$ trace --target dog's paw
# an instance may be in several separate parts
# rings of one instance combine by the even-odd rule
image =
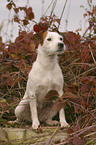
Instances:
[[[61,122],[61,128],[67,127],[71,127],[70,126],[67,122]]]
[[[18,119],[17,119],[13,121],[8,121],[9,124],[18,123],[19,123]]]
[[[32,126],[33,129],[38,129],[38,128],[40,124],[38,120],[37,122],[33,123]]]
[[[55,121],[51,120],[46,120],[46,124],[53,126],[54,125],[58,125],[60,123],[58,121],[54,120]]]

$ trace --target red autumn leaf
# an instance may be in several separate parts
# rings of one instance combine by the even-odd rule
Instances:
[[[90,17],[90,15],[93,16],[93,13],[89,11],[86,12],[89,14]]]
[[[32,12],[28,14],[28,19],[30,20],[34,19],[34,13]]]
[[[94,85],[96,88],[96,79],[94,79]]]
[[[65,43],[69,43],[70,44],[76,48],[78,47],[79,44],[80,46],[80,36],[75,33],[74,33],[70,31],[71,32],[65,33],[63,34],[65,39],[64,38]]]
[[[48,92],[45,97],[47,101],[48,100],[56,100],[59,96],[58,92],[56,90],[52,90]]]
[[[96,6],[94,7],[93,8],[93,13],[96,14]]]
[[[35,51],[36,45],[32,39],[30,42],[30,44],[28,50],[31,52]]]
[[[29,7],[27,10],[27,14],[30,14],[32,11],[32,7]]]
[[[41,30],[46,31],[48,29],[48,25],[46,24],[44,24],[41,28]]]
[[[24,61],[22,60],[20,60],[17,64],[16,66],[22,70],[24,72],[26,68],[26,65]],[[31,53],[31,55],[32,55],[32,54]]]
[[[0,110],[3,109],[7,110],[5,109],[7,109],[7,104],[3,102],[0,101]]]
[[[87,102],[83,101],[84,107],[85,105],[88,109],[89,108],[89,104],[88,106]]]
[[[84,93],[88,93],[89,91],[89,84],[83,84],[81,88],[81,92]]]
[[[90,82],[94,81],[95,77],[96,76],[91,76],[90,78]]]
[[[84,84],[88,84],[90,81],[88,77],[86,76],[82,78],[81,77],[81,82],[86,83]]]
[[[64,90],[66,92],[71,92],[71,89],[69,87],[65,87]]]
[[[12,77],[13,76],[11,76],[7,78],[7,84],[10,86],[12,86],[14,81]]]
[[[35,24],[33,28],[36,33],[40,32],[40,30],[41,30],[39,25]]]
[[[9,5],[8,3],[6,7],[10,10],[11,10],[12,6],[12,4],[10,2]]]
[[[87,67],[87,65],[86,64],[82,64],[81,68],[82,67],[85,71]]]
[[[72,134],[74,132],[72,128],[68,128],[67,131],[67,133]]]
[[[27,14],[27,8],[25,7],[20,7],[18,8],[22,11],[23,9]]]
[[[15,13],[17,14],[19,12],[19,8],[14,8]]]
[[[57,100],[56,98],[56,101],[54,105],[54,109],[57,111],[61,110],[60,109],[65,107],[66,102],[67,98],[66,100],[62,100],[62,98],[58,98]]]
[[[88,16],[87,15],[87,13],[83,14],[84,17]]]
[[[22,31],[21,33],[20,31],[20,35],[25,36],[27,35],[27,32],[26,31]]]
[[[62,97],[63,98],[65,98],[73,100],[77,99],[78,97],[74,94],[70,92],[67,92],[63,94]]]
[[[81,138],[74,138],[73,140],[73,144],[76,145],[85,145],[85,144]]]
[[[28,20],[24,19],[23,21],[23,25],[28,25],[29,24]]]
[[[84,47],[80,46],[82,47],[81,52],[81,62],[88,62],[90,58],[89,51],[88,47],[86,46],[82,46]]]
[[[8,70],[6,73],[2,74],[2,77],[6,77],[4,78],[10,77],[10,74]]]
[[[14,21],[15,22],[19,23],[20,22],[17,16],[16,18],[15,16]]]
[[[96,96],[96,87],[92,89],[94,90],[93,91]]]

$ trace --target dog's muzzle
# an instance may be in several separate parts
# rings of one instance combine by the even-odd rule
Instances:
[[[62,43],[58,43],[58,50],[56,51],[60,52],[64,51],[64,44]]]

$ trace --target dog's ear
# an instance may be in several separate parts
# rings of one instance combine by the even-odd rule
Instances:
[[[43,45],[45,37],[46,37],[47,33],[46,31],[41,31],[38,33],[34,34],[34,36],[35,40],[39,42],[42,46]]]

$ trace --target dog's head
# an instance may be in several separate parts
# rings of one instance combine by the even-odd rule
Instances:
[[[48,32],[50,31],[46,32],[40,33],[42,34],[38,36],[40,37],[36,38],[39,40],[41,47],[39,48],[43,50],[43,52],[45,52],[50,55],[55,54],[59,54],[63,53],[66,48],[63,41],[63,37],[56,32]]]

